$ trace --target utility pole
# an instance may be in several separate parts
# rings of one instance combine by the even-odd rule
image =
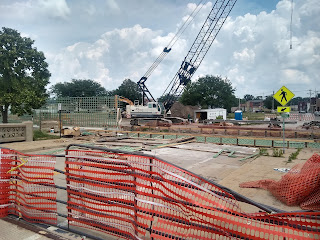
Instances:
[[[274,98],[272,98],[272,112],[274,112]],[[273,92],[273,97],[274,95],[274,90]]]
[[[309,90],[310,96],[310,102],[309,111],[307,112],[311,112],[311,94],[312,90],[311,89]]]

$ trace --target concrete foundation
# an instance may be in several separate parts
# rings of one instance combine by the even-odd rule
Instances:
[[[25,141],[30,142],[28,141],[33,141],[33,123],[30,121],[21,123],[13,124],[0,124],[0,143],[13,142],[21,141]]]

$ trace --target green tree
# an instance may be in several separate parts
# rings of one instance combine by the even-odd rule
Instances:
[[[118,95],[129,99],[132,101],[137,100],[141,100],[142,98],[142,94],[138,87],[137,83],[136,83],[129,79],[125,79],[119,87],[115,90],[110,93],[113,95]]]
[[[296,97],[292,98],[292,99],[289,103],[289,105],[298,105],[300,101],[301,103],[303,100],[303,98],[301,97]]]
[[[157,99],[158,102],[162,102],[162,103],[166,101],[168,99],[172,99],[174,102],[178,100],[178,96],[172,95],[168,93],[162,96]]]
[[[287,104],[290,105],[297,105],[301,102],[310,102],[310,98],[306,97],[305,98],[299,97],[295,97]]]
[[[272,109],[273,103],[274,101],[274,109],[277,109],[278,106],[281,106],[281,104],[273,98],[273,95],[270,95],[269,97],[268,95],[264,101],[264,106],[268,109]]]
[[[209,107],[214,108],[226,108],[229,112],[232,106],[237,106],[237,100],[234,94],[235,89],[232,88],[231,82],[227,79],[223,79],[219,76],[214,76],[208,75],[201,78],[194,82],[190,82],[186,87],[179,101],[185,105],[198,105],[205,109]]]
[[[45,102],[48,97],[48,95],[45,88],[49,82],[50,74],[48,70],[48,64],[46,63],[44,54],[31,45],[35,42],[29,38],[21,36],[19,32],[13,29],[3,27],[0,31],[0,110],[2,117],[2,123],[8,123],[8,110],[15,114],[22,115],[26,113],[31,113],[32,109],[41,107]]]
[[[70,82],[57,83],[51,87],[51,91],[57,98],[62,97],[88,97],[99,96],[103,96],[107,95],[107,92],[105,88],[99,83],[89,79],[84,80],[80,79],[72,79],[72,81]]]
[[[249,94],[245,94],[247,95],[244,95],[244,100],[247,101],[255,99],[254,98],[254,96]]]

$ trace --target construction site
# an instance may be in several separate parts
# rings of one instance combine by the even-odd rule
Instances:
[[[173,125],[169,127],[157,126],[132,126],[125,122],[117,128],[108,130],[92,128],[68,128],[66,135],[59,139],[30,142],[15,142],[2,144],[1,153],[2,165],[1,172],[10,182],[1,184],[8,186],[1,191],[16,193],[9,196],[7,207],[2,208],[2,217],[8,213],[16,215],[21,221],[11,217],[2,219],[1,223],[21,225],[23,229],[2,233],[3,239],[14,239],[15,231],[26,231],[25,234],[45,239],[47,235],[56,239],[82,239],[84,235],[91,239],[131,239],[141,235],[147,239],[151,238],[186,239],[214,239],[220,236],[239,238],[280,239],[287,237],[294,239],[319,239],[319,189],[320,155],[319,129],[304,129],[302,121],[288,124],[284,143],[281,131],[268,128],[267,124],[235,126],[220,126],[221,124],[201,124]],[[31,228],[27,222],[36,223]]]
[[[7,108],[6,119],[0,128],[0,240],[15,239],[33,240],[38,239],[91,239],[95,240],[110,239],[173,239],[177,240],[194,239],[271,239],[275,240],[300,239],[320,239],[320,116],[316,114],[317,104],[312,105],[311,92],[308,112],[292,110],[288,104],[295,95],[283,85],[273,96],[272,109],[251,108],[251,114],[244,117],[240,102],[233,113],[223,107],[207,108],[182,104],[179,100],[191,83],[191,79],[199,67],[234,6],[237,0],[220,0],[213,3],[210,12],[176,74],[166,88],[161,101],[153,96],[147,86],[148,78],[170,51],[179,36],[190,23],[180,26],[177,33],[137,83],[141,96],[139,100],[113,95],[85,97],[58,97],[48,99],[42,107],[32,110],[32,114],[8,114],[8,106],[1,106],[1,110]],[[192,14],[200,10],[197,5]],[[278,101],[278,108],[273,104]]]

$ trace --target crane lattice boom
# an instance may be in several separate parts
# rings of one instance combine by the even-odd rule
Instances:
[[[212,44],[227,18],[237,0],[216,0],[209,14],[196,38],[191,47],[187,55],[183,61],[178,71],[163,94],[165,98],[164,105],[166,111],[169,111],[173,104],[176,98],[181,95],[186,85],[190,82],[192,77],[204,58]]]

